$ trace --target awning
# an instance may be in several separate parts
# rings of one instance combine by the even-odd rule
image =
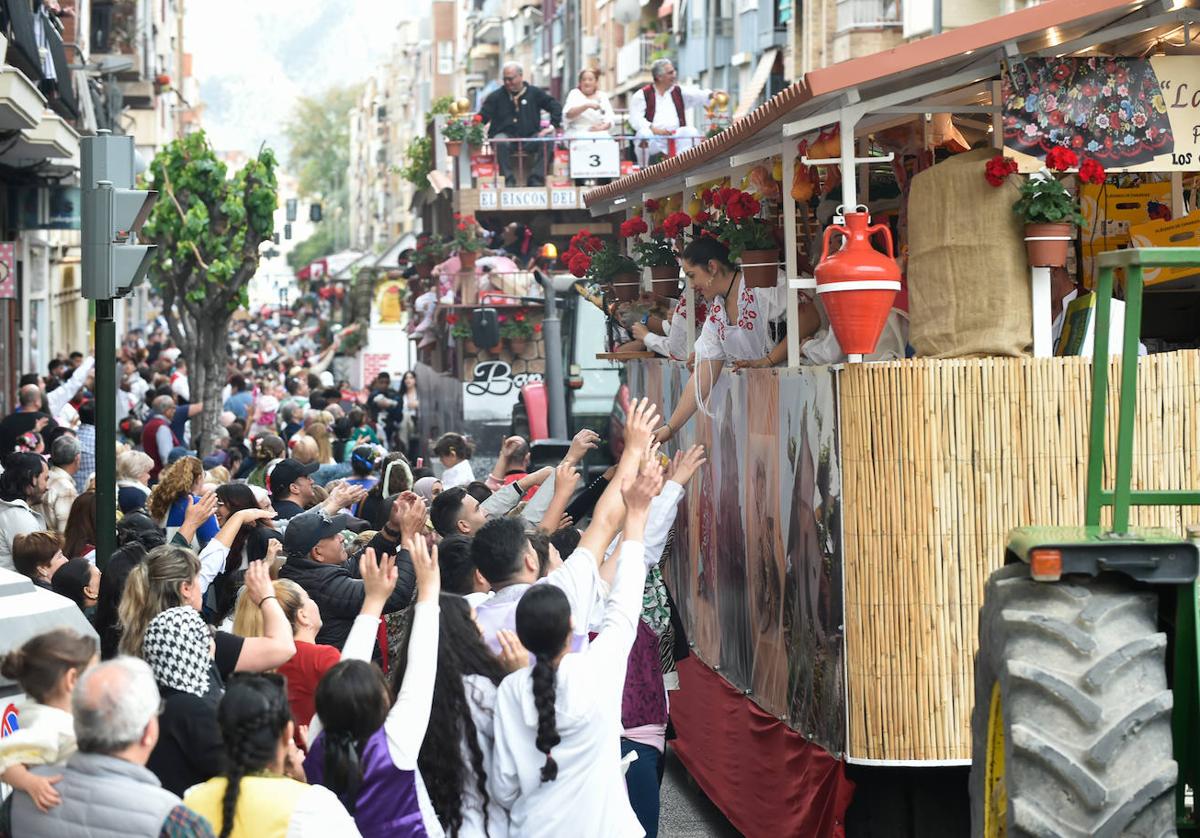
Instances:
[[[417,239],[415,234],[410,232],[404,234],[394,241],[388,247],[374,262],[374,267],[385,269],[398,268],[398,259],[401,252],[415,248]]]
[[[9,165],[29,164],[49,158],[72,158],[79,154],[80,138],[73,128],[60,116],[47,110],[34,128],[22,130],[0,156],[0,160]]]
[[[38,70],[37,80],[41,79],[41,59],[34,31],[34,18],[30,3],[26,0],[4,0],[4,6],[8,16],[12,35],[10,46],[32,68]]]
[[[585,193],[585,204],[591,208],[643,189],[663,189],[699,169],[728,167],[730,157],[757,146],[782,145],[785,138],[837,123],[842,108],[870,102],[880,110],[999,78],[1002,62],[1024,55],[1074,54],[1099,45],[1116,54],[1147,55],[1160,40],[1200,21],[1200,0],[1177,0],[1169,11],[1160,0],[1049,0],[1039,5],[810,72],[799,81],[735,121],[729,128],[680,154]]]
[[[58,32],[52,27],[47,27],[46,34],[49,50],[55,68],[56,76],[57,98],[51,105],[61,112],[68,118],[73,119],[79,116],[79,103],[74,89],[72,73],[69,67],[64,43]]]
[[[743,116],[751,110],[754,106],[765,87],[775,63],[779,48],[770,48],[762,55],[756,67],[748,87],[744,90],[734,115],[735,119]]]

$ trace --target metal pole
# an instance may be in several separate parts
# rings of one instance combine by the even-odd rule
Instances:
[[[566,397],[562,358],[561,323],[557,310],[556,295],[552,279],[545,275],[539,275],[544,291],[544,299],[543,340],[546,352],[545,363],[546,367],[549,431],[550,438],[560,440],[568,438],[565,405]]]
[[[116,428],[116,354],[115,325],[113,315],[113,299],[96,299],[95,304],[95,388],[96,398],[95,411],[96,433],[96,562],[101,572],[105,570],[115,546],[116,506],[115,450]]]

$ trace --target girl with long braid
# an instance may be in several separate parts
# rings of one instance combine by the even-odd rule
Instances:
[[[440,635],[431,716],[418,759],[420,773],[442,827],[450,838],[506,838],[508,834],[508,811],[488,795],[486,785],[492,757],[493,717],[497,689],[505,674],[528,664],[528,654],[518,647],[506,646],[506,654],[499,661],[483,640],[469,604],[461,595],[442,593],[440,599]],[[408,643],[402,648],[393,676],[393,694],[397,694],[408,673],[410,647]]]
[[[651,499],[658,494],[663,482],[662,469],[653,456],[644,458],[638,474],[625,476],[621,485],[626,509],[623,543],[618,551],[615,582],[607,598],[600,635],[581,653],[569,654],[572,630],[571,605],[565,593],[554,585],[532,585],[522,597],[515,612],[518,639],[535,659],[535,664],[512,674],[501,683],[496,702],[494,755],[488,785],[491,795],[510,810],[511,834],[525,837],[570,835],[577,838],[645,835],[631,807],[622,774],[620,748],[622,695],[627,662],[636,635],[646,574],[643,539]]]
[[[293,741],[294,727],[282,676],[271,674],[235,675],[221,701],[217,713],[226,764],[224,773],[186,791],[184,804],[208,820],[219,838],[325,838],[361,835],[352,819],[336,796],[323,786],[307,784],[300,757]]]

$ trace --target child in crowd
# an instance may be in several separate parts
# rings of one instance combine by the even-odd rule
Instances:
[[[470,461],[474,451],[473,446],[462,435],[455,433],[445,433],[434,444],[434,455],[437,456],[445,469],[441,477],[442,489],[448,489],[469,484],[475,480],[475,476]]]
[[[81,635],[69,629],[57,629],[31,638],[18,649],[7,654],[0,663],[0,675],[17,682],[28,697],[19,710],[19,729],[0,739],[0,780],[16,789],[26,792],[40,811],[45,812],[62,801],[54,787],[60,776],[36,776],[27,769],[31,765],[49,765],[65,761],[76,749],[70,697],[79,676],[98,660],[98,647],[94,638]]]

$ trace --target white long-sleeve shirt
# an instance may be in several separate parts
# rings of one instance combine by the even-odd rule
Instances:
[[[477,790],[477,783],[469,751],[465,741],[461,745],[463,763],[465,771],[462,790],[461,811],[463,821],[458,833],[459,838],[506,838],[509,834],[509,812],[495,798],[489,795],[486,828],[484,823],[482,799]],[[463,676],[466,699],[476,731],[476,739],[481,753],[484,773],[490,776],[492,771],[494,740],[494,713],[498,687],[485,676],[472,674]]]
[[[636,634],[646,573],[641,542],[623,542],[614,587],[608,598],[603,626],[598,638],[583,653],[567,654],[557,667],[555,713],[560,742],[552,751],[559,770],[556,781],[542,783],[540,775],[546,756],[535,747],[538,715],[533,699],[530,667],[512,674],[501,683],[496,702],[494,756],[488,791],[503,805],[511,807],[511,834],[532,838],[569,835],[579,838],[645,835],[630,805],[620,762],[621,702],[628,657]]]
[[[628,121],[631,128],[636,132],[647,133],[651,127],[676,129],[681,127],[671,92],[674,88],[670,88],[665,94],[654,90],[655,99],[655,114],[652,122],[646,119],[646,98],[641,89],[633,91],[629,94],[629,106]],[[712,91],[692,86],[678,85],[682,93],[686,117],[687,109],[705,105],[712,96]]]
[[[95,357],[86,357],[69,379],[50,392],[45,395],[47,412],[58,421],[63,408],[72,400],[83,386],[95,365]]]

